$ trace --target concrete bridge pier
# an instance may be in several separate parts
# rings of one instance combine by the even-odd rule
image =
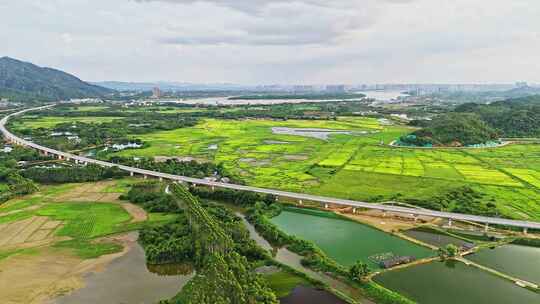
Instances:
[[[300,204],[298,205],[303,205],[303,201],[301,200],[300,199],[298,203]]]
[[[324,206],[325,209],[328,209],[329,207],[328,203],[327,205],[326,203]]]
[[[159,181],[162,182],[163,180],[163,178],[161,177],[159,177]]]
[[[528,228],[523,228],[523,234],[528,234]]]
[[[356,210],[357,212],[356,208],[353,208],[352,211],[353,214],[356,214]]]
[[[132,171],[130,171],[130,176],[133,177],[134,176],[134,172]]]
[[[144,179],[146,180],[148,177],[147,175],[144,175],[143,178]]]
[[[489,228],[489,224],[487,222],[484,227],[484,232],[488,232]]]
[[[452,227],[452,219],[448,219],[448,227]]]

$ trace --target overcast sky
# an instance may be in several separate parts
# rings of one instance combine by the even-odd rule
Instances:
[[[521,80],[540,83],[540,1],[536,0],[204,0],[0,0],[0,56],[9,56],[65,70],[89,81],[111,80],[128,81],[179,81],[203,83],[222,82],[250,84],[291,83],[302,84],[335,83],[404,83],[513,82]]]

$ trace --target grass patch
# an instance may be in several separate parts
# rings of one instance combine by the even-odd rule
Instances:
[[[62,241],[57,243],[52,246],[55,248],[61,248],[73,250],[74,254],[83,259],[90,259],[99,257],[103,255],[119,252],[124,248],[122,246],[116,243],[104,242],[93,242],[86,240],[77,239],[73,240]]]
[[[18,120],[13,123],[14,128],[29,128],[33,129],[42,128],[52,128],[61,123],[79,122],[99,124],[100,123],[110,122],[118,119],[122,119],[122,117],[68,117],[53,116],[49,117],[43,117],[28,119],[22,119]]]
[[[268,283],[270,287],[275,293],[278,298],[283,298],[290,294],[295,287],[299,285],[310,286],[312,285],[309,282],[302,278],[291,273],[284,271],[280,271],[275,273],[269,274],[265,274],[264,277]]]
[[[59,236],[68,236],[77,239],[82,239],[93,238],[113,233],[117,230],[119,225],[128,221],[131,219],[130,215],[119,205],[107,203],[59,203],[47,205],[36,212],[37,215],[48,216],[56,220],[64,221],[64,226],[55,233]]]

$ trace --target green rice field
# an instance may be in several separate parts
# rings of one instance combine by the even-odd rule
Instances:
[[[35,128],[33,129],[42,128],[52,128],[58,124],[72,122],[94,123],[96,124],[108,122],[118,119],[123,119],[120,117],[58,117],[54,116],[50,117],[45,117],[33,118],[27,115],[24,120],[17,120],[14,124],[14,128]]]
[[[250,185],[366,201],[383,201],[395,199],[429,199],[461,186],[468,186],[483,194],[482,202],[495,204],[503,215],[514,218],[540,220],[540,166],[540,144],[518,144],[495,148],[473,149],[420,149],[394,148],[384,145],[412,130],[408,127],[396,125],[390,126],[380,124],[376,119],[359,117],[340,117],[336,120],[289,120],[251,119],[237,120],[203,119],[197,126],[136,136],[149,144],[147,148],[120,151],[117,155],[139,157],[168,156],[191,156],[197,159],[221,163],[238,179]],[[327,140],[297,135],[272,134],[273,127],[301,128],[318,128],[354,132],[354,134],[342,134],[330,135]],[[96,122],[115,119],[110,117],[50,117],[23,121],[29,127],[42,127],[72,120],[90,119]]]

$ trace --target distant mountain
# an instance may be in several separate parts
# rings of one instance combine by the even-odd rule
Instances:
[[[235,91],[248,90],[254,87],[226,83],[208,84],[201,84],[177,82],[130,82],[108,81],[96,82],[93,84],[119,91],[150,91],[154,88],[157,87],[164,91]]]
[[[76,98],[99,97],[113,92],[113,90],[87,83],[74,76],[55,69],[37,66],[31,63],[21,61],[7,57],[2,57],[0,60],[0,97],[9,99],[15,101],[26,101],[30,100],[47,101],[62,100]]]

